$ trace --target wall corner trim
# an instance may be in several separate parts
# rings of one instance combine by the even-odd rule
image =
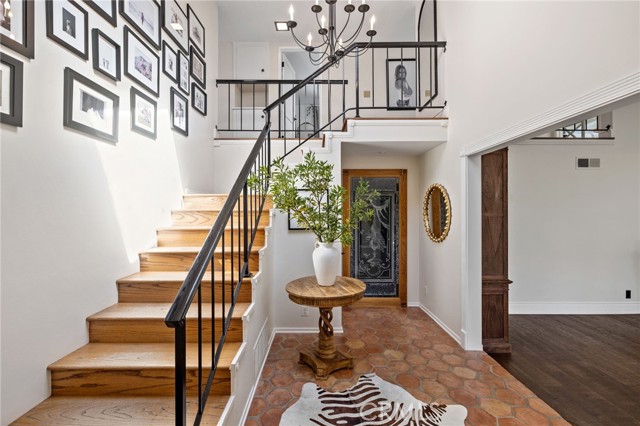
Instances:
[[[632,96],[640,94],[640,72],[636,72],[580,97],[503,130],[465,146],[461,152],[461,156],[470,156],[498,148],[507,143],[526,139],[556,124],[615,102],[620,101]]]

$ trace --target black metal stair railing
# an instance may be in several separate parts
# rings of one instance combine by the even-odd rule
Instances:
[[[239,174],[200,251],[196,257],[165,318],[165,325],[175,329],[175,378],[176,426],[187,425],[187,394],[197,395],[197,408],[193,425],[200,425],[208,398],[213,388],[215,376],[243,280],[251,275],[251,252],[263,209],[266,202],[269,185],[268,178],[258,172],[263,166],[269,170],[272,163],[272,117],[276,110],[334,65],[328,63],[264,108],[265,124],[261,129],[254,146]],[[356,58],[355,107],[347,107],[344,97],[339,113],[333,116],[329,110],[327,122],[305,140],[299,139],[295,147],[289,150],[284,145],[285,156],[325,129],[331,129],[331,125],[350,111],[354,111],[357,118],[364,109],[387,109],[387,106],[377,106],[373,99],[371,105],[361,105],[359,89],[359,58]],[[413,50],[418,58],[419,49],[428,49],[432,52],[446,46],[445,42],[415,42],[409,43],[373,43],[369,46],[372,56],[376,49],[387,50],[396,48]],[[205,329],[203,313],[203,280],[209,272],[211,279],[211,294],[208,299],[211,304],[211,325]],[[194,340],[196,356],[195,373],[188,374],[187,340]],[[349,55],[353,50],[366,48],[366,43],[356,43],[345,50],[345,55]],[[221,329],[216,329],[216,304],[220,305]],[[248,179],[253,175],[261,176],[257,185],[248,185]],[[197,308],[197,319],[187,319],[188,310]],[[420,95],[418,93],[416,105],[405,109],[418,110],[422,108]],[[426,108],[443,108],[427,104]],[[329,105],[331,105],[331,92],[329,88]],[[211,359],[205,363],[207,353]]]
[[[219,99],[227,105],[221,105],[217,131],[220,138],[250,137],[261,131],[266,111],[270,111],[273,120],[271,136],[283,140],[282,156],[286,156],[312,139],[321,137],[322,132],[340,129],[344,120],[350,115],[359,119],[363,111],[386,111],[411,110],[421,112],[425,110],[442,109],[447,103],[438,105],[434,102],[439,95],[438,56],[446,47],[446,42],[439,41],[419,42],[393,42],[355,43],[340,61],[340,67],[323,66],[305,80],[217,80],[217,85],[221,90]],[[394,60],[415,70],[412,86],[414,101],[411,105],[399,107],[390,104],[389,97],[393,76],[388,68]],[[309,99],[309,92],[313,101],[312,107],[314,119],[309,120],[300,98]],[[341,74],[341,78],[332,78],[336,73]]]

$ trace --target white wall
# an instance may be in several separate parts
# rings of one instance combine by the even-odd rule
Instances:
[[[90,61],[83,61],[45,36],[45,2],[35,2],[35,60],[18,59],[24,62],[24,127],[1,126],[2,276],[2,337],[1,367],[2,373],[2,426],[11,421],[47,397],[50,391],[46,367],[88,341],[85,317],[116,302],[116,279],[136,271],[138,267],[137,251],[155,245],[155,227],[168,224],[170,208],[179,207],[183,184],[192,182],[187,169],[196,163],[190,149],[213,134],[216,100],[214,90],[217,37],[217,15],[214,3],[194,2],[192,6],[206,28],[206,53],[210,114],[205,118],[190,108],[190,135],[188,139],[172,131],[169,124],[170,81],[162,73],[158,112],[158,138],[154,141],[130,131],[129,92],[133,82],[123,74],[122,81],[115,83],[94,72]],[[62,126],[63,70],[67,65],[120,96],[119,141],[115,146]],[[96,27],[122,45],[122,17],[116,30],[89,9],[89,28]],[[3,53],[17,57],[12,51],[2,48]]]
[[[639,230],[640,226],[639,163],[640,129],[638,123],[640,104],[636,103],[613,112],[615,142],[611,145],[575,146],[556,144],[542,144],[535,140],[509,147],[509,278],[515,282],[510,286],[511,313],[546,313],[555,303],[556,313],[571,313],[575,303],[594,302],[613,313],[618,305],[609,302],[625,302],[625,290],[632,290],[632,301],[638,301],[638,254],[640,250]],[[601,169],[575,169],[575,158],[601,158]]]
[[[420,181],[419,156],[371,155],[360,155],[356,154],[346,155],[343,150],[342,163],[342,169],[407,169],[407,282],[407,303],[416,305],[419,301],[420,277],[419,235],[423,232],[422,211],[422,200],[419,183]]]
[[[465,241],[461,232],[461,213],[468,210],[464,196],[468,186],[463,187],[460,154],[463,147],[503,129],[549,110],[638,71],[640,46],[639,3],[633,2],[593,1],[521,2],[458,1],[438,3],[440,40],[447,40],[448,48],[443,57],[442,69],[445,73],[443,97],[448,100],[447,114],[450,118],[448,144],[433,149],[424,155],[421,162],[423,191],[432,182],[440,182],[446,187],[451,198],[453,212],[451,233],[441,245],[432,244],[424,234],[421,243],[421,257],[425,262],[423,279],[429,282],[429,294],[424,300],[425,306],[455,332],[464,335],[464,327],[461,322],[463,298],[468,297],[460,293],[462,285],[462,255]],[[480,276],[469,276],[473,292],[480,286]],[[594,60],[594,54],[606,52],[606,60]],[[468,321],[476,323],[481,319],[476,315]],[[480,304],[478,297],[469,303]],[[475,252],[470,256],[481,256]]]

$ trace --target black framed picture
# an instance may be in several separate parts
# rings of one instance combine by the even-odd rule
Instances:
[[[155,0],[119,0],[120,8],[120,13],[126,21],[142,35],[156,50],[160,50],[160,41],[161,37],[160,33],[161,21],[160,6]]]
[[[4,54],[0,54],[0,122],[17,127],[22,127],[23,113],[23,63],[12,57]]]
[[[188,24],[187,16],[175,0],[162,0],[163,28],[168,34],[184,52],[188,52],[189,43],[188,32],[187,28]]]
[[[190,5],[187,6],[188,12],[189,34],[189,39],[203,57],[205,56],[205,29],[201,22],[197,16],[194,12]]]
[[[194,82],[192,85],[191,103],[193,108],[200,113],[205,116],[207,115],[207,95],[204,90],[200,87]]]
[[[120,81],[121,77],[121,63],[120,46],[114,41],[99,30],[95,28],[92,31],[93,68],[108,77],[116,81]]]
[[[179,80],[179,88],[187,95],[189,95],[190,91],[189,58],[181,51],[178,51],[178,62],[179,70],[178,74]]]
[[[130,92],[131,129],[138,133],[151,138],[155,140],[157,136],[157,102],[134,87],[131,87]]]
[[[118,137],[118,127],[119,97],[86,77],[66,66],[64,73],[64,117],[63,122],[65,126],[116,144]]]
[[[88,60],[88,13],[83,9],[73,0],[46,0],[46,31],[47,37],[53,40],[85,60]]]
[[[114,27],[118,26],[117,25],[117,13],[116,0],[84,0],[86,4]]]
[[[186,97],[179,93],[176,89],[172,87],[171,92],[170,107],[172,128],[183,135],[188,136],[188,101]]]
[[[179,71],[178,66],[178,59],[177,52],[171,48],[172,47],[163,40],[162,58],[163,56],[163,73],[169,77],[173,81],[177,83],[178,81],[178,75]]]
[[[1,9],[0,18],[0,44],[27,58],[34,58],[34,0],[3,0],[0,5]],[[10,14],[7,8],[8,4],[10,7]]]
[[[190,73],[194,80],[198,82],[202,87],[206,89],[206,64],[203,59],[193,47],[191,48],[190,65]]]
[[[417,105],[417,84],[416,59],[387,59],[387,109],[414,109]]]
[[[136,82],[151,92],[154,96],[159,96],[159,69],[160,63],[159,56],[144,43],[135,33],[126,26],[124,28],[124,73]]]

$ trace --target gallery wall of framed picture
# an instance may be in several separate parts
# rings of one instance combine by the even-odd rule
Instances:
[[[1,0],[2,11],[11,9],[11,14],[0,13],[0,44],[3,50],[0,54],[0,121],[5,125],[20,127],[23,123],[23,89],[26,83],[24,69],[36,61],[35,31],[42,31],[46,36],[47,49],[59,49],[60,67],[58,71],[63,85],[62,99],[62,128],[115,144],[119,141],[119,126],[127,116],[119,117],[121,100],[130,107],[130,131],[154,140],[158,138],[159,105],[168,105],[172,130],[185,136],[189,135],[189,109],[193,109],[201,116],[206,117],[208,100],[206,89],[205,26],[190,3],[178,0],[42,0],[41,7],[37,0]],[[44,12],[42,26],[36,26],[36,10],[40,6]]]

